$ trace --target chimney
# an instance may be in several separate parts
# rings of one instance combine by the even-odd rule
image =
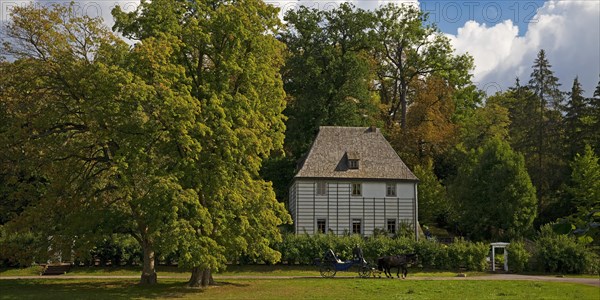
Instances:
[[[369,128],[369,132],[375,132],[377,131],[377,127],[375,125],[371,125]]]

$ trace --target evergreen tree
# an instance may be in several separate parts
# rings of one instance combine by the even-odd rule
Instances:
[[[567,104],[565,108],[564,120],[565,136],[566,139],[564,143],[567,149],[566,154],[569,160],[578,153],[582,153],[586,144],[590,142],[590,123],[587,102],[583,95],[584,92],[577,77],[573,80],[573,85],[569,95]]]
[[[545,49],[540,49],[532,67],[533,70],[530,76],[529,86],[540,99],[540,105],[543,107],[547,107],[556,109],[559,108],[563,99],[561,91],[559,90],[560,84],[558,78],[556,77],[551,69],[552,66],[547,59]]]
[[[600,145],[600,81],[599,81],[592,98],[589,99],[590,111],[590,117],[591,137],[590,137],[592,145]],[[595,150],[597,155],[600,155],[600,146],[597,146]]]
[[[556,191],[562,180],[563,174],[563,170],[567,164],[560,157],[563,150],[561,146],[562,137],[562,116],[558,110],[562,101],[562,94],[559,89],[560,83],[552,70],[544,49],[540,49],[532,67],[533,70],[530,76],[529,87],[537,97],[539,105],[538,114],[537,118],[530,117],[532,121],[537,119],[536,125],[537,132],[536,145],[537,165],[529,170],[537,191],[540,214],[543,214],[543,209],[550,200],[552,191]]]

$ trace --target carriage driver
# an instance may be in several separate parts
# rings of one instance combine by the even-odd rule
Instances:
[[[359,245],[357,244],[356,244],[353,250],[353,259],[357,261],[359,261],[363,263],[366,263],[365,258],[364,260],[363,252]]]

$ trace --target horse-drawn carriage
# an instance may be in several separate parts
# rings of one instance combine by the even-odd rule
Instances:
[[[338,271],[346,271],[356,266],[358,270],[359,277],[363,278],[367,278],[371,276],[375,269],[365,260],[361,249],[357,246],[353,251],[353,259],[345,261],[340,260],[331,249],[325,252],[322,259],[315,259],[315,263],[319,268],[321,276],[329,278],[334,277]],[[393,278],[391,271],[391,268],[399,268],[395,277],[400,277],[400,272],[402,269],[402,279],[406,278],[408,265],[413,265],[417,263],[417,255],[413,253],[409,254],[404,254],[388,256],[384,256],[377,258],[377,269],[380,274],[382,270],[388,278]]]
[[[315,263],[319,268],[321,276],[329,278],[334,277],[338,271],[347,271],[355,266],[358,270],[359,277],[363,278],[367,278],[371,276],[372,268],[369,264],[364,258],[362,254],[362,250],[359,248],[355,248],[354,252],[354,256],[352,260],[341,261],[335,254],[335,253],[330,249],[324,253],[323,259],[315,258]]]

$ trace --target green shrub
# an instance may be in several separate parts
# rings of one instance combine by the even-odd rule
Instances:
[[[414,253],[415,251],[415,245],[416,243],[412,237],[400,236],[390,240],[390,251],[389,255],[399,254]]]
[[[525,248],[525,244],[521,241],[513,241],[507,246],[508,256],[508,263],[509,269],[513,272],[519,273],[528,270],[528,266],[529,260],[532,255]]]
[[[39,235],[32,232],[9,232],[6,228],[0,227],[0,260],[4,266],[19,267],[26,267],[38,262],[46,262],[50,257],[47,251],[48,247],[47,238],[46,240]]]
[[[365,240],[365,245],[363,249],[363,253],[366,259],[374,260],[378,257],[380,257],[391,253],[390,248],[392,239],[384,235],[378,235],[370,237]]]
[[[589,272],[594,272],[593,268],[597,268],[597,262],[598,256],[588,249],[584,243],[578,241],[575,237],[556,233],[552,230],[551,225],[547,224],[541,228],[540,234],[536,242],[536,248],[535,259],[540,270],[547,272],[553,272],[577,274]]]
[[[415,252],[418,254],[419,262],[423,267],[430,268],[439,269],[443,269],[447,267],[448,255],[448,247],[444,244],[438,243],[431,240],[426,240],[424,239],[415,244]]]
[[[456,269],[464,268],[471,271],[485,271],[488,265],[486,258],[489,252],[489,245],[480,242],[474,243],[465,241],[462,239],[455,239],[454,243],[450,244],[448,247],[448,251],[447,268]]]

